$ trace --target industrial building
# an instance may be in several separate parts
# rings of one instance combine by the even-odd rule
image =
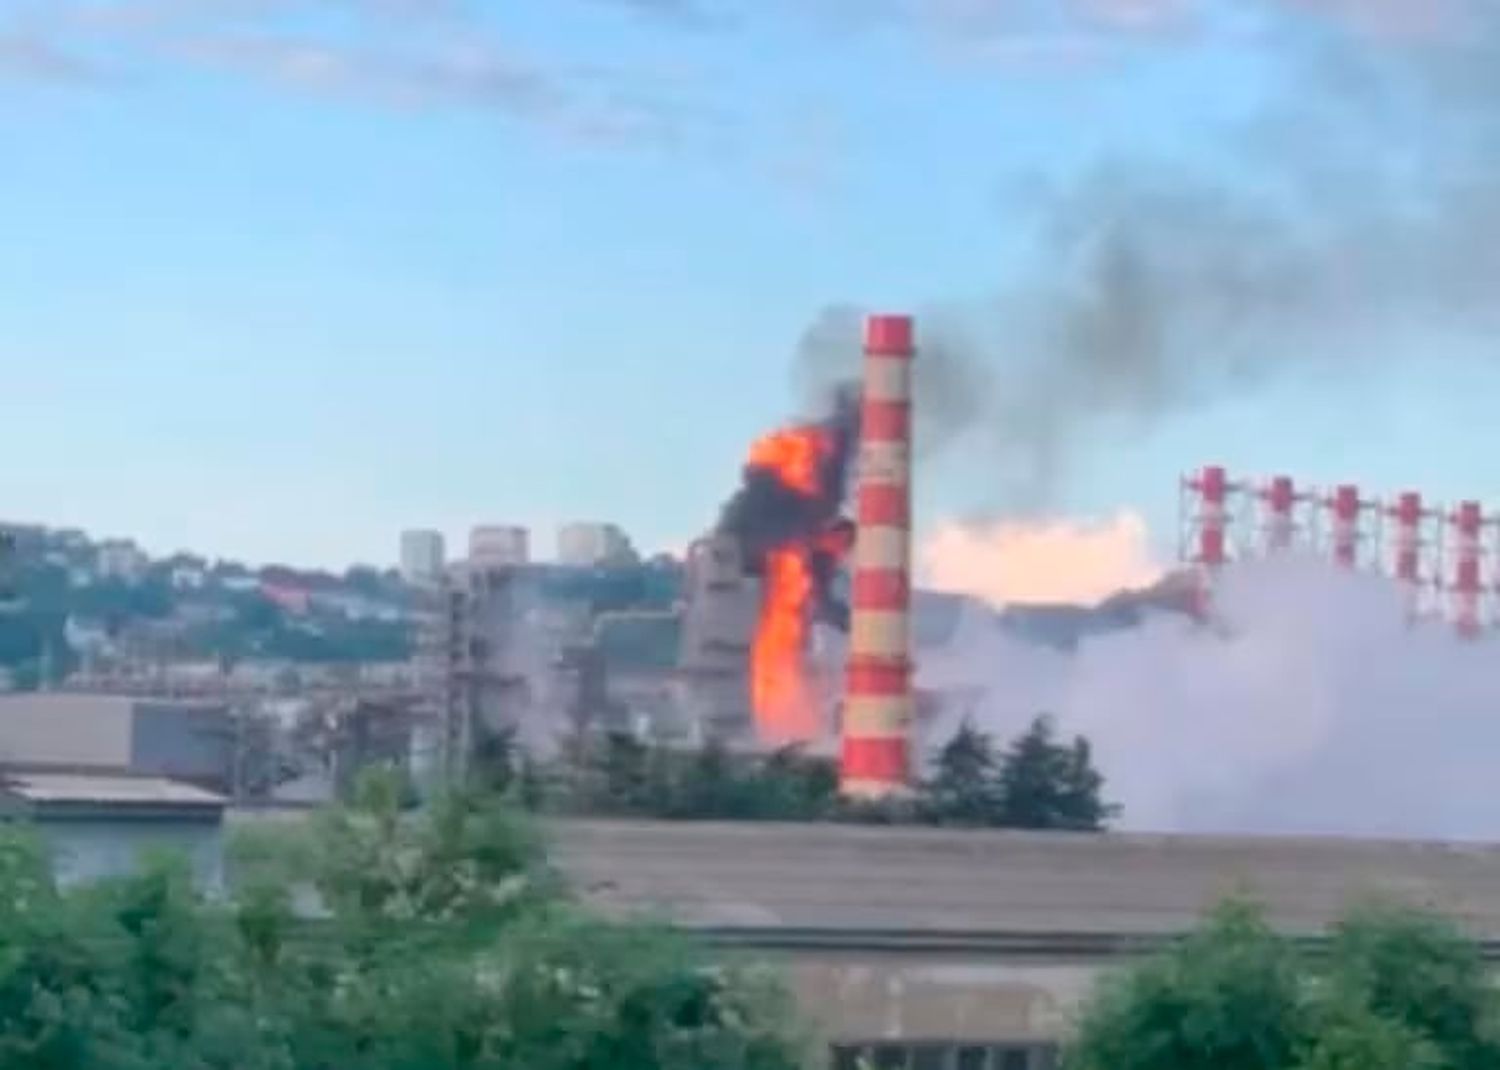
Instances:
[[[1197,570],[1205,600],[1219,571],[1236,560],[1293,552],[1324,557],[1342,568],[1384,575],[1401,586],[1412,620],[1446,620],[1462,638],[1475,638],[1500,623],[1500,514],[1471,499],[1447,508],[1410,489],[1390,497],[1370,496],[1354,483],[1326,489],[1298,483],[1285,474],[1267,479],[1234,479],[1222,466],[1208,466],[1180,480],[1180,560]]]
[[[563,821],[550,828],[553,861],[585,900],[613,916],[662,920],[713,945],[777,964],[838,1070],[854,1070],[860,1057],[893,1070],[1044,1070],[1054,1065],[1058,1046],[1094,985],[1117,968],[1192,931],[1206,911],[1232,894],[1255,898],[1278,930],[1315,948],[1342,913],[1366,900],[1396,903],[1444,913],[1481,941],[1487,958],[1500,961],[1500,848],[1362,841],[1058,834],[870,826]]]
[[[25,820],[51,849],[58,879],[69,882],[130,872],[144,852],[168,849],[184,854],[202,888],[217,888],[222,878],[222,819],[234,778],[235,733],[228,709],[223,704],[75,693],[21,693],[0,695],[0,820]]]
[[[686,559],[683,609],[679,644],[680,694],[686,720],[701,727],[701,734],[717,738],[741,736],[751,730],[754,723],[750,705],[749,665],[750,643],[760,600],[760,581],[748,576],[739,544],[732,537],[720,535],[701,538],[690,547]]]
[[[221,887],[224,879],[223,821],[227,800],[219,794],[166,778],[124,773],[9,771],[0,773],[0,820],[27,822],[51,854],[54,875],[63,885],[128,874],[148,855],[165,851],[184,857],[200,890],[211,891]]]
[[[235,725],[225,704],[211,701],[184,701],[124,695],[30,692],[0,695],[0,768],[118,773],[171,778],[216,791],[229,791],[234,776]]]

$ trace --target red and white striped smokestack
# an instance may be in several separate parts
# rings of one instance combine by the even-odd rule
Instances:
[[[876,314],[866,324],[856,538],[851,576],[851,615],[841,753],[841,790],[846,796],[871,799],[895,796],[906,788],[909,776],[909,736],[913,717],[912,668],[910,652],[911,458],[911,383],[914,335],[911,317]]]

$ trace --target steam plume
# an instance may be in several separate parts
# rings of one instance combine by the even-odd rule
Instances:
[[[1093,741],[1112,796],[1123,803],[1126,827],[1155,830],[1321,834],[1493,840],[1500,837],[1500,798],[1493,790],[1492,756],[1500,745],[1500,675],[1494,671],[1492,645],[1461,642],[1441,623],[1407,627],[1398,590],[1387,581],[1313,560],[1282,558],[1236,566],[1225,573],[1216,601],[1228,626],[1220,632],[1193,628],[1180,617],[1162,614],[1139,628],[1086,639],[1072,656],[1014,641],[976,613],[946,647],[927,651],[921,663],[921,685],[979,689],[984,695],[970,713],[1001,737],[1018,732],[1038,710],[1055,710],[1066,730],[1085,734]],[[963,711],[954,709],[932,735],[942,739]]]

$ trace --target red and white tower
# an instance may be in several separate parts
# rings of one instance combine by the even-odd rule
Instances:
[[[1485,522],[1479,502],[1462,502],[1448,518],[1453,566],[1449,590],[1451,620],[1457,632],[1466,639],[1476,637],[1481,630],[1483,589],[1481,567],[1483,552],[1482,539]]]
[[[1441,514],[1438,509],[1425,507],[1421,493],[1408,491],[1399,495],[1395,502],[1384,510],[1385,517],[1391,522],[1391,573],[1404,592],[1410,614],[1415,617],[1424,614],[1427,608],[1425,596],[1430,586],[1438,582],[1438,568],[1429,559],[1440,548],[1440,538],[1434,536],[1430,529]]]
[[[851,615],[841,749],[841,792],[850,797],[877,799],[899,794],[906,788],[909,776],[909,738],[913,716],[912,667],[910,654],[911,382],[914,341],[913,321],[907,316],[876,315],[867,320],[857,511],[857,530],[851,574]]]
[[[1310,531],[1311,525],[1305,516],[1299,515],[1301,508],[1314,499],[1311,494],[1299,490],[1290,476],[1276,476],[1255,490],[1260,514],[1258,527],[1262,554],[1271,555],[1289,550]]]
[[[1325,499],[1322,503],[1327,512],[1329,549],[1334,562],[1342,567],[1353,568],[1359,566],[1361,545],[1365,540],[1365,534],[1362,530],[1362,519],[1365,512],[1372,507],[1372,503],[1361,499],[1358,487],[1346,484],[1336,488],[1333,494]]]
[[[1197,473],[1183,478],[1180,483],[1180,511],[1183,523],[1179,555],[1184,562],[1198,567],[1196,610],[1200,616],[1206,616],[1215,574],[1229,561],[1235,499],[1242,488],[1229,480],[1222,466],[1206,466]]]

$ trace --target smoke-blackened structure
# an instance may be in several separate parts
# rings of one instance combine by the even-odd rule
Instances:
[[[723,508],[716,530],[739,541],[749,572],[759,576],[772,549],[794,544],[807,546],[814,584],[818,617],[841,629],[847,629],[849,607],[835,596],[833,583],[841,560],[852,544],[853,526],[842,514],[848,495],[850,471],[858,444],[859,425],[858,386],[853,383],[838,383],[828,393],[829,412],[817,422],[793,426],[768,434],[755,444],[743,468],[741,485]]]
[[[831,412],[821,420],[771,431],[752,444],[743,472],[741,485],[722,511],[717,534],[734,542],[746,573],[759,578],[760,602],[750,650],[750,695],[759,741],[773,745],[811,741],[826,732],[827,697],[807,662],[812,630],[817,619],[848,628],[849,607],[834,597],[834,579],[840,562],[853,546],[853,525],[841,515],[859,432],[858,398],[851,387],[833,390]]]

